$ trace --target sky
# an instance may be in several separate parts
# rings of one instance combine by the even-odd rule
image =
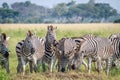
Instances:
[[[16,2],[20,2],[31,1],[31,3],[36,3],[34,4],[41,5],[47,7],[52,7],[59,3],[64,2],[66,3],[71,1],[73,1],[71,0],[0,0],[0,4],[1,6],[3,2],[6,2],[11,5],[12,3]],[[120,11],[120,0],[95,0],[97,4],[98,3],[109,3],[113,8],[118,10],[119,13]],[[76,3],[86,3],[90,0],[73,0],[74,1],[76,1]]]

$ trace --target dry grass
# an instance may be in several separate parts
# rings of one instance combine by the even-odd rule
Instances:
[[[96,23],[92,24],[52,24],[53,25],[53,26],[57,26],[59,30],[60,29],[64,30],[62,29],[67,30],[85,30],[96,31],[102,29],[110,29],[110,30],[114,28],[115,29],[119,29],[120,25],[120,24],[116,24],[110,23],[109,24],[105,23],[102,24]],[[51,25],[51,24],[5,24],[0,24],[0,28],[5,30],[12,29],[44,29],[49,25]]]

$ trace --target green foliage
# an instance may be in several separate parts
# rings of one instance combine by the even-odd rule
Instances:
[[[5,1],[2,5],[3,8],[5,9],[9,9],[9,7],[7,3]]]
[[[8,74],[7,75],[5,71],[1,70],[0,73],[0,80],[10,80],[10,76]]]
[[[115,23],[120,23],[120,19],[118,19],[113,22]]]
[[[112,68],[110,72],[111,77],[112,76],[117,76],[115,77],[119,76],[120,72],[120,69],[118,68]]]
[[[67,13],[68,9],[66,4],[65,3],[61,3],[57,5],[53,8],[53,13],[52,11],[53,15],[52,13],[53,17],[60,17],[64,16],[65,13]]]
[[[14,3],[11,5],[12,9],[18,12],[19,12],[19,22],[24,23],[42,23],[44,18],[48,17],[50,15],[51,11],[50,9],[42,6],[39,6],[30,2],[31,1],[27,1],[25,2],[18,2]]]
[[[8,9],[0,8],[0,23],[14,23],[16,19],[16,17],[20,14],[18,12],[11,9]]]
[[[65,3],[60,3],[55,6],[52,8],[48,8],[34,4],[29,1],[22,2],[18,2],[14,3],[11,5],[12,9],[9,9],[9,7],[7,3],[3,3],[3,8],[0,8],[0,23],[45,23],[43,22],[50,23],[55,23],[53,22],[60,23],[72,23],[79,22],[77,23],[84,22],[101,22],[101,18],[102,20],[104,17],[104,22],[110,21],[109,19],[111,16],[117,16],[118,14],[116,10],[112,8],[109,4],[105,3],[95,3],[95,0],[89,0],[88,3],[80,4],[76,4],[76,2],[72,0],[71,2]],[[115,17],[113,18],[117,19]]]
[[[26,1],[25,4],[26,8],[27,7],[32,4],[31,3],[30,1]]]

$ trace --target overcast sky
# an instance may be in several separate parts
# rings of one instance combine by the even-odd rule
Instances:
[[[70,0],[0,0],[0,5],[4,2],[8,2],[6,3],[11,4],[15,2],[20,2],[31,1],[31,3],[36,3],[34,4],[41,5],[47,7],[52,7],[56,5],[57,3],[66,2],[66,3],[72,1]],[[109,3],[112,7],[116,9],[120,12],[120,0],[96,0],[97,4],[98,2],[101,3]],[[78,3],[86,3],[90,0],[72,0],[75,1]]]

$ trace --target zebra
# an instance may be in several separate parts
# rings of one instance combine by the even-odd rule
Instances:
[[[80,60],[80,64],[78,65],[81,65],[83,58],[86,57],[88,58],[88,71],[90,74],[91,68],[91,62],[93,61],[97,62],[97,68],[99,73],[101,73],[102,67],[102,61],[106,61],[106,74],[108,75],[111,63],[112,62],[113,48],[111,45],[111,41],[109,39],[100,37],[96,37],[94,38],[90,38],[88,39],[84,42],[83,43],[81,46],[79,53]]]
[[[74,41],[75,39],[75,41],[77,45],[76,52],[74,56],[72,67],[73,70],[77,69],[78,71],[79,69],[79,60],[80,62],[79,57],[79,51],[81,46],[84,41],[92,38],[95,38],[96,36],[92,34],[86,34],[80,37],[71,37]],[[82,64],[86,67],[84,68],[88,68],[88,65],[87,64],[83,59]]]
[[[111,34],[109,37],[110,41],[111,40],[114,52],[113,57],[112,67],[113,66],[114,66],[118,67],[119,63],[118,65],[120,58],[120,34]]]
[[[68,60],[69,63],[68,65],[68,68],[69,70],[73,69],[73,70],[78,69],[79,70],[79,66],[77,65],[79,63],[79,53],[78,52],[79,52],[79,49],[80,49],[81,45],[83,43],[83,41],[85,41],[85,39],[90,38],[90,37],[95,37],[94,35],[91,34],[88,34],[88,35],[84,35],[84,38],[83,37],[71,37],[71,38],[63,38],[59,41],[60,43],[59,43],[59,48],[60,48],[60,44],[62,48],[64,46],[64,41],[65,39],[68,39],[68,40],[71,39],[71,42],[72,42],[71,47],[74,46],[75,47],[74,56],[71,56],[72,58],[70,60]],[[59,65],[58,66],[61,65],[62,66],[64,65],[65,61],[67,62],[67,59],[64,59],[64,62],[60,61],[60,60],[63,60],[59,58],[64,56],[63,54],[62,55],[59,55],[61,53],[61,49],[59,49],[57,50],[59,54],[58,55],[59,62],[58,63]],[[87,63],[84,60],[82,62],[86,69],[88,66]],[[58,67],[58,71],[60,71],[60,67]],[[63,72],[66,71],[63,69]],[[70,41],[68,42],[69,43]],[[68,46],[68,47],[70,47]],[[62,42],[63,41],[63,42]],[[65,43],[66,44],[66,43]],[[75,47],[76,46],[76,47]],[[70,48],[71,49],[71,48]],[[60,51],[59,50],[60,50]],[[70,55],[69,55],[70,56]],[[60,63],[60,64],[59,63]]]
[[[68,70],[70,68],[69,65],[71,65],[72,62],[74,57],[75,51],[75,50],[77,46],[74,40],[70,38],[62,38],[61,41],[60,39],[57,47],[59,52],[58,54],[57,52],[58,56],[58,72],[61,71],[61,72],[65,72],[66,70],[67,64],[68,66]]]
[[[56,39],[56,32],[55,32],[57,28],[58,27],[54,27],[51,25],[47,27],[47,32],[46,37],[45,41],[46,39],[45,44],[45,53],[43,57],[43,62],[48,64],[48,68],[50,72],[53,72],[53,70],[56,60],[56,48],[55,50],[56,46],[57,42],[58,43]],[[43,71],[47,71],[46,70],[44,67],[45,70]]]
[[[42,38],[38,38],[35,33],[34,35],[30,30],[29,32],[28,30],[27,35],[25,39],[26,40],[23,40],[19,42],[18,43],[16,46],[16,52],[18,59],[18,61],[17,72],[20,73],[22,72],[24,76],[25,72],[25,68],[27,63],[29,62],[30,70],[31,74],[33,72],[33,67],[34,69],[34,71],[37,72],[38,72],[38,63],[39,65],[41,61],[42,63],[42,58],[44,54],[44,49],[45,51],[44,47],[45,43],[44,45],[45,40]]]
[[[7,73],[10,73],[9,66],[9,52],[8,45],[8,41],[10,37],[7,37],[5,33],[1,33],[0,38],[0,63],[3,69],[4,68],[5,68]]]
[[[71,65],[68,65],[69,69],[75,70],[76,69],[80,70],[79,69],[77,66],[78,61],[79,57],[78,55],[79,53],[78,52],[80,48],[82,43],[84,40],[82,37],[71,37],[71,39],[75,41],[76,45],[76,47],[73,59]],[[83,60],[82,64],[85,66],[86,69],[88,65],[87,64],[84,60]]]

